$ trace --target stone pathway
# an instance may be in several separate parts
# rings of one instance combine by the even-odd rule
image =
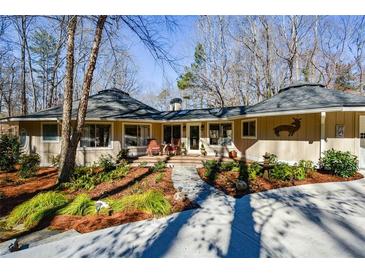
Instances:
[[[245,196],[239,200],[230,197],[204,183],[199,177],[194,167],[175,167],[172,174],[175,187],[182,187],[192,201],[199,203],[200,208],[171,215],[163,218],[126,224],[68,238],[7,255],[7,257],[365,257],[365,180],[337,183],[330,183],[301,186],[279,189]]]

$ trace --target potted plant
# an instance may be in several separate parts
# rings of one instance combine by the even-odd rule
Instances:
[[[201,146],[200,151],[202,156],[206,156],[207,154],[207,152],[205,148],[204,144],[201,144]]]
[[[229,151],[229,158],[233,158],[231,159],[237,158],[237,151],[235,150],[231,150],[233,151]]]
[[[187,151],[184,141],[181,146],[181,154],[183,155],[187,155]]]

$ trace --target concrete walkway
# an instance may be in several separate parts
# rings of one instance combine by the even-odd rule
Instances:
[[[234,199],[202,182],[194,168],[184,167],[177,167],[172,170],[175,187],[181,186],[191,199],[199,203],[201,208],[178,213],[164,218],[127,224],[101,230],[42,245],[7,255],[9,257],[365,257],[365,179],[351,182],[310,185],[286,188],[246,196],[240,199]]]

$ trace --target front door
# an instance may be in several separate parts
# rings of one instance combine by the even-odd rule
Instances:
[[[200,125],[196,124],[193,125],[188,125],[188,148],[190,153],[199,153],[200,145]]]
[[[360,116],[359,125],[359,132],[360,142],[359,159],[359,166],[361,169],[365,169],[365,116]]]

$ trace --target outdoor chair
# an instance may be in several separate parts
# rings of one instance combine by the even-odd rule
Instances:
[[[147,154],[150,156],[158,154],[156,155],[159,155],[160,154],[160,150],[161,148],[156,139],[148,139],[147,144]]]
[[[180,139],[174,139],[173,138],[172,143],[169,147],[169,153],[173,155],[179,155],[180,153]]]

